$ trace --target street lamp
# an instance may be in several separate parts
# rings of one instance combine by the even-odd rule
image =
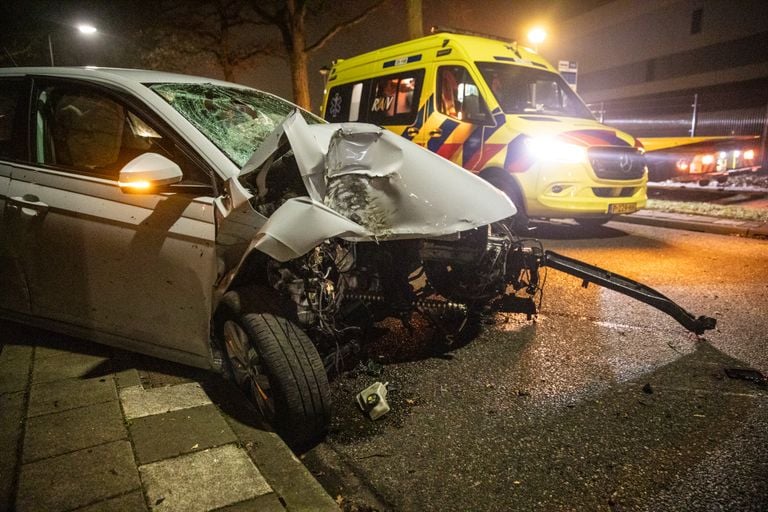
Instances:
[[[528,39],[534,46],[534,50],[538,51],[538,45],[542,43],[546,39],[547,35],[546,31],[541,27],[537,26],[532,28],[527,35]]]
[[[87,36],[91,36],[97,33],[98,29],[92,25],[85,23],[79,24],[76,27],[79,33]],[[55,66],[54,58],[54,54],[52,42],[51,33],[48,33],[47,37],[48,41],[50,61],[51,67]]]
[[[97,33],[97,28],[89,24],[79,24],[77,27],[78,31],[83,34],[90,35]]]

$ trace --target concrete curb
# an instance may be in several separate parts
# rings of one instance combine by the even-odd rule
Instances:
[[[732,235],[753,238],[768,238],[768,223],[748,221],[741,221],[730,219],[722,219],[697,215],[681,214],[645,210],[633,214],[614,217],[612,221],[669,228],[725,235]]]

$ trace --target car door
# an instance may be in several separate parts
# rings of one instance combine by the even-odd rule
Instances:
[[[461,65],[439,65],[436,74],[436,85],[434,98],[435,108],[428,109],[429,113],[418,134],[414,139],[415,142],[469,170],[477,168],[481,160],[485,127],[494,125],[486,104],[481,95],[476,82],[467,68]]]
[[[11,180],[9,196],[17,198],[25,214],[15,222],[23,231],[24,241],[22,259],[28,277],[33,315],[86,329],[96,341],[117,342],[129,348],[204,367],[207,358],[212,285],[216,277],[212,177],[169,129],[134,101],[108,89],[73,80],[37,79],[33,94],[33,165],[19,171]],[[117,180],[120,169],[129,161],[146,151],[162,154],[180,165],[185,176],[179,192],[136,194],[123,193]]]
[[[0,310],[17,313],[30,313],[30,300],[25,276],[19,258],[19,239],[11,221],[19,212],[19,204],[9,197],[11,178],[18,165],[27,159],[27,142],[26,131],[29,81],[20,77],[7,77],[0,79]]]

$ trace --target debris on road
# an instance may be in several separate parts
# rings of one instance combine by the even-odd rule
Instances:
[[[356,397],[358,405],[362,411],[367,413],[372,420],[376,420],[386,414],[390,411],[390,407],[386,400],[388,383],[376,382],[362,391]]]

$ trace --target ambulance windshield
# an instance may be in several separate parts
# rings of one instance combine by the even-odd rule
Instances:
[[[553,72],[517,65],[498,63],[486,63],[478,62],[477,65],[483,77],[499,103],[503,111],[507,114],[540,114],[593,119],[592,115],[582,101],[571,88],[560,76]]]

